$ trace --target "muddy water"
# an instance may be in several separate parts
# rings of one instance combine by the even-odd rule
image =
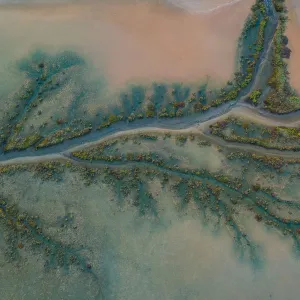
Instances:
[[[292,51],[291,57],[289,63],[290,78],[292,86],[300,93],[300,75],[299,71],[300,67],[300,42],[299,38],[300,34],[300,0],[293,0],[288,2],[289,15],[290,21],[289,19],[288,26],[287,35],[289,39],[289,46]]]
[[[210,77],[217,82],[224,82],[231,77],[235,63],[236,43],[253,0],[245,0],[211,14],[191,14],[183,10],[154,1],[120,1],[80,1],[76,4],[62,5],[21,5],[3,6],[0,10],[0,30],[1,44],[5,45],[1,50],[1,62],[2,68],[17,58],[25,56],[28,52],[36,47],[42,47],[53,51],[59,48],[70,48],[77,49],[87,57],[98,73],[105,76],[109,84],[114,87],[120,87],[129,82],[176,81],[193,82]],[[204,9],[215,7],[225,2],[217,1],[209,6],[207,0],[203,5]]]

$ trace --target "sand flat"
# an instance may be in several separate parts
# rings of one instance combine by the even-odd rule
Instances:
[[[210,14],[190,14],[183,10],[157,3],[137,3],[113,1],[109,3],[93,2],[55,6],[22,6],[16,5],[0,9],[0,36],[5,45],[5,61],[11,61],[26,54],[35,47],[56,48],[73,47],[80,50],[90,58],[96,68],[105,75],[110,85],[114,86],[121,86],[131,82],[174,81],[193,82],[204,79],[208,76],[220,83],[227,81],[231,76],[234,70],[237,41],[240,34],[245,20],[250,11],[253,0],[244,0],[233,5],[229,6]]]

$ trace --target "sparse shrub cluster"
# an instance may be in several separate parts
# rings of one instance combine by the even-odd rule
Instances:
[[[299,151],[300,149],[299,143],[300,139],[300,128],[295,128],[279,126],[275,127],[268,127],[255,123],[243,120],[238,118],[231,117],[224,120],[211,125],[210,128],[210,133],[214,135],[218,136],[227,141],[231,142],[235,142],[255,145],[269,149],[275,149],[287,151]]]
[[[66,140],[74,139],[87,134],[91,132],[92,131],[92,127],[91,126],[80,129],[81,128],[73,128],[69,126],[62,129],[58,130],[54,133],[49,135],[46,137],[39,143],[34,147],[37,149],[47,147],[61,143],[65,141]]]

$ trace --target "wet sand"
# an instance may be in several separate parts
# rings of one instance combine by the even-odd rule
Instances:
[[[134,82],[171,81],[187,82],[191,83],[203,80],[208,76],[219,83],[226,82],[231,76],[234,70],[237,41],[254,0],[244,0],[231,6],[227,6],[210,14],[192,14],[180,9],[156,3],[140,3],[112,1],[60,5],[26,6],[22,5],[4,6],[0,8],[0,36],[4,47],[0,51],[1,58],[0,67],[25,55],[36,47],[40,47],[50,50],[63,49],[67,47],[76,49],[85,54],[97,72],[106,77],[108,84],[113,87],[122,87],[126,84]],[[219,5],[226,1],[214,1]]]
[[[289,39],[289,46],[292,51],[291,57],[289,63],[290,81],[293,88],[295,88],[299,93],[300,91],[300,38],[299,40],[300,34],[300,0],[288,0],[289,17],[290,19],[288,24],[287,35]]]

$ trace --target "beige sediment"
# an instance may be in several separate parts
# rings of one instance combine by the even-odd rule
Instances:
[[[142,3],[134,1],[117,1],[91,2],[68,5],[53,6],[49,5],[37,6],[24,6],[16,5],[0,9],[0,30],[1,42],[4,46],[1,51],[2,57],[8,62],[25,56],[37,46],[52,50],[62,49],[66,47],[78,50],[86,55],[91,61],[96,73],[104,76],[111,88],[122,87],[129,83],[151,83],[155,81],[194,83],[204,81],[208,77],[221,84],[230,79],[234,70],[237,41],[254,0],[244,0],[231,6],[227,6],[216,12],[204,15],[192,15],[182,10],[156,3]]]
[[[288,67],[290,74],[290,80],[292,87],[296,89],[300,94],[300,1],[298,7],[293,6],[292,1],[288,0],[287,2],[289,13],[289,19],[287,29],[287,35],[289,39],[289,43],[288,46],[292,51],[290,59],[288,61]]]

